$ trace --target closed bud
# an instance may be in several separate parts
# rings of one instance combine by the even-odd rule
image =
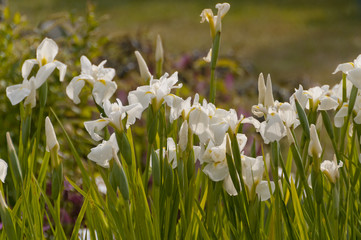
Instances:
[[[273,94],[271,78],[269,74],[268,73],[267,80],[266,89],[264,103],[265,107],[269,107],[274,105],[274,101]]]
[[[135,51],[135,53],[139,67],[141,77],[144,81],[148,81],[150,80],[152,76],[149,70],[145,61],[141,55],[138,51]]]
[[[156,47],[155,58],[156,62],[160,61],[163,62],[164,58],[164,53],[163,49],[162,40],[159,34],[157,37]]]
[[[316,128],[314,124],[311,124],[310,129],[310,141],[308,150],[308,154],[312,157],[320,158],[322,153],[322,149],[317,132]]]
[[[260,104],[264,104],[266,91],[266,87],[265,85],[263,73],[260,73],[258,80],[258,90],[259,94],[258,103]]]
[[[46,117],[45,121],[45,125],[46,143],[46,149],[49,153],[55,147],[56,152],[58,149],[59,151],[59,143],[58,143],[54,129],[49,117]]]
[[[179,134],[179,146],[181,151],[185,151],[187,147],[188,139],[188,125],[187,121],[184,121],[182,125],[181,126]]]

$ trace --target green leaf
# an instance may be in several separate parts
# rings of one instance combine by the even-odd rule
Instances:
[[[299,103],[297,99],[295,99],[296,107],[300,122],[304,133],[308,140],[310,137],[310,132],[308,120],[306,114],[304,110]]]
[[[295,221],[300,233],[301,239],[308,239],[307,231],[308,229],[306,225],[301,206],[297,193],[292,177],[291,180],[291,195],[294,209],[295,215]]]

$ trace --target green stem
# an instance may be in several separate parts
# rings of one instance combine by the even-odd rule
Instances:
[[[220,32],[217,32],[214,38],[213,43],[212,51],[211,64],[211,71],[210,90],[210,98],[209,102],[214,104],[215,103],[216,89],[216,84],[215,73],[216,65],[218,57],[219,50],[220,44]]]

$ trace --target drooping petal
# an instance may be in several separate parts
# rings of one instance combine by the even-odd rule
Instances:
[[[197,135],[199,135],[205,132],[208,127],[209,119],[208,114],[201,108],[196,108],[192,110],[189,115],[189,125],[192,131]]]
[[[135,123],[136,119],[140,119],[143,111],[143,108],[141,104],[137,103],[135,104],[129,105],[125,107],[125,110],[127,114],[127,119],[126,128],[127,128]]]
[[[329,96],[326,95],[320,98],[320,103],[318,109],[319,110],[329,110],[333,109],[333,110],[337,108],[338,106],[339,105],[337,100]]]
[[[97,120],[84,122],[85,127],[88,132],[91,136],[93,140],[98,141],[102,140],[103,139],[97,132],[101,130],[107,125],[108,125],[109,121],[104,119],[99,119]]]
[[[237,133],[236,138],[239,146],[239,150],[242,151],[243,151],[244,148],[247,142],[247,138],[245,134]]]
[[[337,128],[341,128],[344,124],[344,118],[347,116],[348,112],[348,105],[349,104],[345,103],[343,105],[335,115],[334,117],[334,121],[335,125]]]
[[[27,59],[29,60],[25,60],[22,66],[22,75],[23,79],[28,79],[28,77],[32,69],[35,64],[38,64],[38,61],[35,59]]]
[[[350,70],[347,75],[347,77],[353,84],[353,85],[359,89],[361,88],[361,68],[356,68],[351,70]]]
[[[108,168],[109,166],[109,159],[110,161],[113,157],[113,152],[112,145],[107,143],[109,142],[107,141],[102,141],[104,142],[100,144],[96,147],[92,148],[90,153],[87,155],[88,159],[89,159],[95,162],[99,165],[105,168]]]
[[[30,104],[31,108],[34,108],[36,105],[36,93],[35,82],[35,78],[33,77],[31,77],[29,81],[30,92],[28,96],[25,98],[24,105],[26,105]]]
[[[264,130],[264,137],[270,142],[278,141],[285,136],[285,128],[281,119],[279,115],[277,114],[269,114],[268,118],[267,116],[267,121]]]
[[[175,143],[173,139],[174,138],[169,137],[168,139],[167,137],[167,148],[168,156],[168,160],[174,170],[177,166],[177,162],[176,147]]]
[[[209,163],[204,167],[203,172],[207,175],[214,181],[220,181],[224,179],[228,174],[229,176],[229,172],[227,164],[225,161],[221,161],[223,162],[215,162]]]
[[[8,164],[2,159],[0,159],[0,179],[4,184],[5,182],[5,180],[7,173]]]
[[[85,84],[85,81],[81,79],[78,77],[74,77],[69,84],[66,89],[66,93],[71,100],[76,104],[79,104],[80,102],[79,95],[81,91]]]
[[[333,73],[334,74],[335,74],[340,71],[341,71],[346,74],[349,71],[354,68],[353,63],[350,62],[348,63],[339,64]]]
[[[53,62],[52,62],[43,66],[42,65],[36,75],[35,80],[35,88],[38,89],[47,79],[54,70],[56,66],[57,65]]]
[[[265,201],[269,199],[271,196],[270,190],[267,181],[262,181],[257,185],[256,190],[256,194],[260,197],[261,201]],[[274,192],[275,186],[274,182],[272,181],[270,181],[270,184],[272,193]]]
[[[359,111],[358,111],[356,116],[355,116],[354,120],[356,124],[361,124],[361,110]]]
[[[279,115],[282,120],[285,124],[285,126],[289,127],[293,126],[295,127],[297,126],[299,122],[297,113],[296,112],[292,106],[288,103],[284,103],[280,106],[279,111]]]
[[[66,73],[67,65],[56,60],[54,62],[56,66],[56,67],[59,71],[59,75],[60,81],[61,82],[63,81]]]
[[[230,196],[236,196],[238,194],[236,189],[235,188],[235,187],[229,174],[228,176],[226,176],[223,182],[223,187],[227,192]]]
[[[117,88],[117,86],[115,82],[111,81],[96,81],[93,87],[92,94],[94,97],[96,103],[101,106],[103,101],[106,100],[110,99],[111,97],[115,92]]]
[[[29,83],[27,81],[20,84],[19,84],[7,87],[6,90],[6,94],[13,106],[21,102],[25,97],[29,96],[29,95],[31,91]]]
[[[164,100],[169,107],[171,107],[170,116],[169,115],[170,122],[172,122],[177,119],[178,119],[181,114],[182,114],[183,108],[183,104],[184,100],[181,98],[173,94],[168,94],[168,95],[164,97]]]
[[[91,151],[88,155],[87,157],[91,160],[95,162],[99,165],[103,167],[108,168],[109,166],[109,162],[113,157],[119,150],[119,148],[116,140],[115,133],[113,133],[110,137],[108,141],[104,141],[96,147],[91,149]]]
[[[153,98],[155,97],[153,93],[150,90],[149,86],[140,86],[142,87],[138,87],[136,90],[129,92],[128,96],[128,100],[129,104],[134,104],[139,103],[142,105],[143,109],[146,109],[150,103]]]

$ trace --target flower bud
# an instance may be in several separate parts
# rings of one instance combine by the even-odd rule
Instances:
[[[265,85],[263,73],[260,73],[258,80],[258,90],[259,94],[258,103],[260,104],[264,104],[266,91],[266,87]]]
[[[59,143],[58,143],[54,129],[49,117],[46,117],[45,121],[45,125],[46,141],[46,149],[49,153],[55,146],[57,151],[59,148]]]
[[[179,146],[181,150],[181,151],[185,151],[187,147],[188,139],[188,125],[187,121],[184,121],[182,125],[181,126],[179,134]]]
[[[159,34],[157,37],[156,47],[155,58],[156,62],[160,61],[163,62],[164,58],[164,53],[163,49],[162,40]]]
[[[322,149],[318,136],[315,125],[313,124],[311,124],[310,129],[310,141],[308,150],[308,154],[312,157],[315,157],[320,158],[322,153]]]
[[[271,78],[269,74],[268,73],[267,80],[266,89],[264,103],[265,107],[273,106],[274,105],[274,101],[273,94]]]
[[[135,53],[139,67],[141,78],[145,81],[149,81],[149,78],[150,80],[152,76],[149,70],[145,61],[141,55],[138,51],[135,51]]]

